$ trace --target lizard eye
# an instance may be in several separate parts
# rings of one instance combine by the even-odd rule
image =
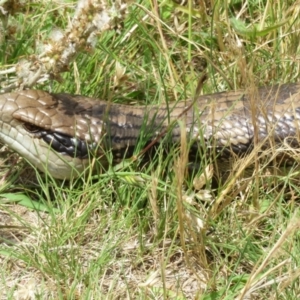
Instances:
[[[30,123],[23,123],[23,127],[29,132],[32,133],[37,133],[41,131],[41,128],[37,126]]]

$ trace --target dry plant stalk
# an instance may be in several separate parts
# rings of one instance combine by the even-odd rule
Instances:
[[[51,79],[60,79],[59,74],[67,70],[70,64],[80,52],[85,49],[95,47],[97,36],[103,32],[115,28],[116,24],[120,22],[125,18],[127,5],[120,0],[111,5],[105,0],[79,0],[76,7],[74,16],[65,30],[54,30],[48,40],[43,42],[43,46],[41,49],[41,53],[37,53],[19,61],[19,63],[9,69],[0,71],[0,76],[12,73],[16,73],[16,78],[6,86],[1,87],[0,92],[8,92],[16,88],[21,89],[32,86],[37,83],[41,83]],[[9,14],[9,11],[1,11],[7,14]]]
[[[245,285],[236,299],[237,300],[248,299],[252,298],[251,297],[252,288],[255,287],[257,282],[261,282],[263,278],[265,278],[272,271],[266,271],[264,274],[264,271],[270,262],[273,257],[275,257],[278,252],[282,247],[283,243],[287,241],[288,237],[294,234],[300,227],[299,211],[296,210],[285,230],[266,256],[262,262],[258,262],[256,266],[253,270],[250,276]],[[287,265],[282,263],[278,266],[285,266]]]

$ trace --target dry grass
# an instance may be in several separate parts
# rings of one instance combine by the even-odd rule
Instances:
[[[166,157],[160,148],[153,161],[142,167],[135,162],[88,179],[82,178],[73,182],[60,182],[34,172],[22,162],[18,162],[5,152],[2,167],[0,214],[0,264],[0,299],[228,299],[299,299],[299,188],[298,151],[284,146],[269,153],[265,159],[257,160],[258,156],[267,154],[255,150],[244,158],[233,159],[230,165],[227,179],[215,180],[216,166],[204,154],[200,159],[199,166],[191,173],[187,171],[187,142],[182,134],[181,146],[170,148]],[[80,54],[60,82],[52,82],[39,88],[83,94],[124,103],[151,103],[186,99],[193,96],[205,71],[208,76],[201,93],[243,88],[255,92],[256,86],[296,81],[299,73],[299,38],[300,34],[299,1],[221,1],[206,1],[179,3],[169,1],[143,1],[131,5],[124,24],[120,24],[118,32],[110,31],[100,36],[95,50]],[[13,19],[0,51],[3,68],[34,52],[36,39],[45,40],[54,26],[65,27],[72,12],[70,4],[61,10],[61,2],[53,2],[44,9],[41,1],[29,2],[26,10]],[[279,169],[278,164],[272,165],[270,158],[288,151],[297,163],[291,167]],[[1,77],[1,82],[7,81],[9,77]]]

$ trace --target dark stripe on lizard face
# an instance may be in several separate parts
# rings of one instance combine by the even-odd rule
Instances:
[[[23,127],[34,136],[32,137],[42,139],[48,144],[50,148],[61,154],[76,158],[87,158],[89,150],[95,146],[95,143],[89,145],[85,142],[75,137],[72,137],[68,135],[56,132],[50,130],[46,130],[37,126],[27,123],[23,123]]]

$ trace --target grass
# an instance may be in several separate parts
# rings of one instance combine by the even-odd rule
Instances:
[[[183,135],[180,148],[174,145],[165,156],[161,147],[152,161],[142,166],[135,162],[116,168],[111,166],[108,172],[68,182],[57,181],[34,170],[23,160],[16,162],[16,155],[3,151],[0,212],[0,263],[0,299],[241,299],[299,299],[299,225],[299,173],[297,165],[283,171],[262,162],[256,165],[250,174],[244,170],[258,157],[255,151],[245,158],[234,160],[230,166],[228,178],[214,182],[215,168],[204,154],[198,167],[191,175],[187,170],[187,144]],[[100,36],[95,50],[81,53],[60,82],[50,82],[37,88],[83,94],[121,103],[160,103],[193,97],[203,73],[208,73],[201,94],[241,88],[248,89],[271,84],[297,81],[299,72],[299,3],[294,1],[236,1],[200,1],[198,5],[191,2],[181,4],[171,1],[141,1],[131,5],[123,25],[119,24],[118,32],[109,31]],[[53,27],[65,27],[72,12],[72,3],[56,1],[44,6],[41,0],[27,4],[25,11],[11,18],[11,30],[3,40],[0,55],[3,68],[19,59],[35,52],[39,43],[46,39]],[[119,69],[126,74],[114,79]],[[293,156],[298,162],[298,154],[296,150]]]

